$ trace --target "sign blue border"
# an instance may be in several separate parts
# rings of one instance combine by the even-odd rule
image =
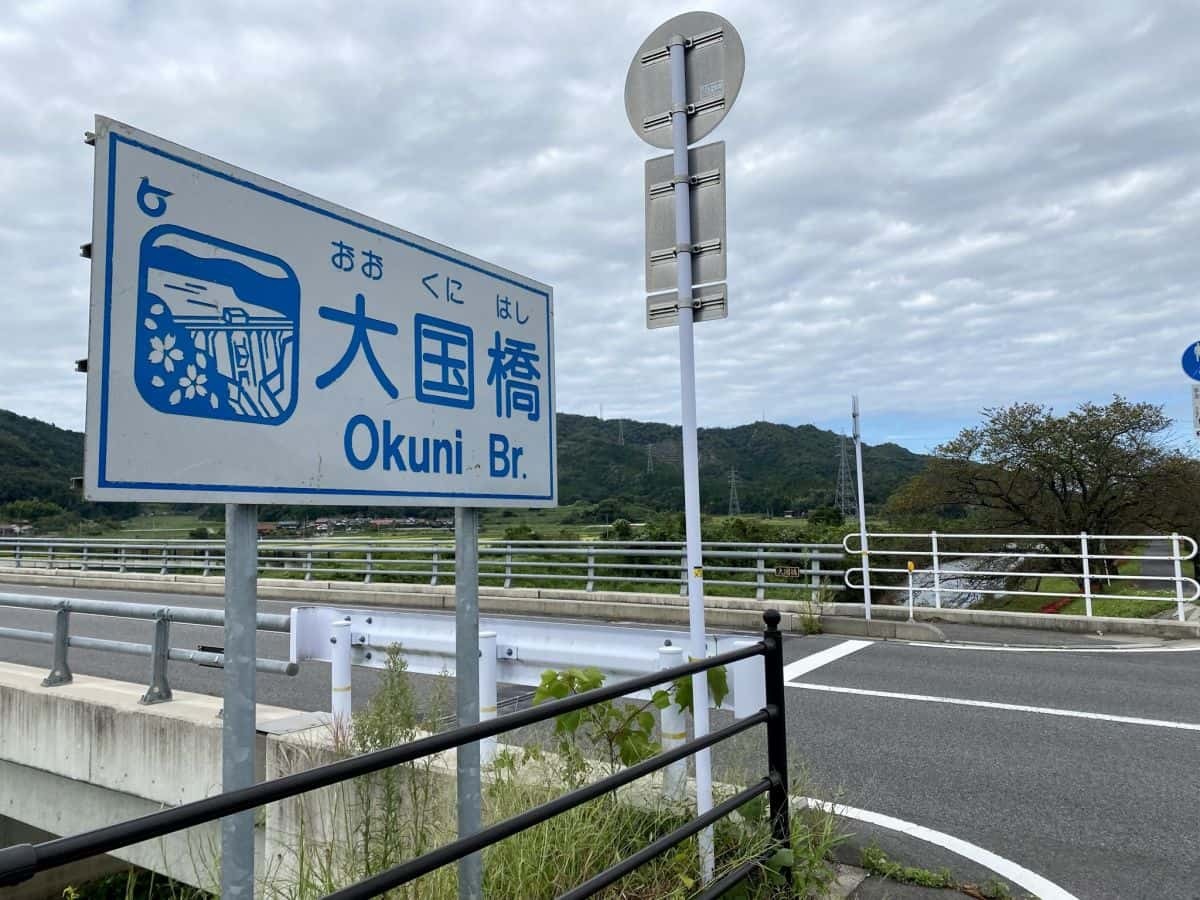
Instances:
[[[100,422],[97,488],[179,491],[218,491],[254,494],[286,494],[331,496],[442,498],[512,500],[556,500],[555,453],[556,411],[549,417],[548,440],[551,492],[547,494],[531,494],[377,490],[346,488],[285,487],[221,484],[197,484],[124,481],[109,480],[107,476],[108,400],[111,326],[116,164],[118,145],[126,144],[237,185],[352,227],[513,285],[543,297],[546,305],[548,371],[554,373],[551,299],[548,292],[476,264],[424,246],[391,233],[211,168],[110,131],[106,225],[105,272],[100,403]],[[555,385],[551,380],[551,394],[557,399]]]

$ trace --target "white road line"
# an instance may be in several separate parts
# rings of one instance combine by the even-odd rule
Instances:
[[[802,675],[806,674],[871,645],[876,642],[864,640],[848,640],[788,664],[784,666],[783,677],[785,682]]]
[[[953,650],[973,650],[997,652],[1040,653],[1157,653],[1200,652],[1200,643],[1189,643],[1183,646],[1145,646],[1141,645],[1126,647],[1031,647],[931,642],[915,642],[906,642],[910,646],[914,646]]]
[[[808,798],[798,798],[798,802],[809,807],[823,810],[845,818],[853,819],[903,833],[920,840],[940,846],[956,854],[979,864],[1044,900],[1079,900],[1073,894],[1043,877],[1011,861],[974,844],[945,833],[879,813]]]
[[[1077,718],[1133,725],[1148,726],[1190,731],[1200,731],[1200,724],[1141,718],[1055,708],[1039,707],[1006,703],[873,690],[804,683],[787,683],[786,687],[815,691],[877,697],[888,699],[939,703],[951,705],[985,708],[1071,718]]]

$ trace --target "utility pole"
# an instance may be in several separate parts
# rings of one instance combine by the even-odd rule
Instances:
[[[868,533],[865,509],[865,492],[863,486],[863,470],[859,402],[858,394],[852,395],[852,410],[853,430],[856,459],[856,473],[858,489],[857,496],[857,507],[859,523],[860,537],[861,561],[863,577],[864,616],[867,621],[871,621],[871,592],[869,562]]]

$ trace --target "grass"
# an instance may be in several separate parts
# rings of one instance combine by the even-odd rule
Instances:
[[[308,900],[454,839],[453,765],[428,760],[383,771],[318,793],[319,804],[309,803],[280,872],[267,895],[278,900]],[[483,852],[484,896],[525,900],[554,897],[636,852],[654,839],[689,820],[690,813],[661,799],[650,785],[637,783],[582,805],[494,845]],[[561,758],[535,744],[502,753],[484,783],[484,823],[499,822],[560,795],[578,776],[561,770]],[[434,719],[433,711],[419,716],[401,659],[393,651],[379,690],[367,709],[356,714],[350,734],[341,736],[335,755],[364,752],[410,740]],[[635,870],[600,896],[648,900],[691,897],[701,889],[695,841],[691,839]],[[832,814],[804,810],[793,817],[791,861],[794,885],[801,896],[818,896],[834,877],[829,855],[842,838]],[[769,851],[772,843],[761,796],[713,828],[718,875]],[[456,867],[445,866],[387,895],[414,900],[452,900],[457,896]],[[772,868],[767,864],[741,896],[749,900],[771,896]],[[597,746],[583,747],[591,759],[602,757]],[[598,762],[596,772],[606,773],[605,764]]]
[[[1120,580],[1106,584],[1098,577],[1092,577],[1092,591],[1096,593],[1125,595],[1120,597],[1092,598],[1092,610],[1094,617],[1147,618],[1175,608],[1175,601],[1154,599],[1163,596],[1164,591],[1148,591],[1134,586],[1134,582]],[[1039,591],[1036,595],[1006,595],[985,597],[975,608],[1018,612],[1039,612],[1049,603],[1057,599],[1080,593],[1080,586],[1074,578],[1063,576],[1054,576],[1037,579],[1024,579],[1020,589]],[[1057,611],[1060,615],[1086,615],[1086,603],[1084,597],[1075,597]],[[1117,570],[1123,575],[1140,575],[1140,560],[1123,561]]]
[[[875,875],[895,882],[933,889],[953,890],[980,900],[1009,900],[1014,896],[1009,885],[998,879],[990,879],[981,885],[959,882],[947,868],[941,868],[936,870],[906,865],[892,859],[874,843],[862,849],[861,862],[863,868]]]

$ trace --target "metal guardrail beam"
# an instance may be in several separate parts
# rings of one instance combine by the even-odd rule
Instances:
[[[28,609],[55,613],[55,629],[53,633],[0,626],[0,638],[53,645],[54,659],[52,669],[42,683],[46,688],[72,683],[73,678],[68,659],[68,650],[72,648],[150,657],[152,665],[149,687],[140,702],[147,704],[169,701],[172,697],[167,676],[169,662],[173,660],[213,667],[224,667],[224,653],[170,647],[170,625],[174,623],[223,627],[225,614],[222,610],[154,605],[82,598],[53,597],[0,593],[0,607]],[[116,617],[153,622],[155,630],[153,644],[121,641],[69,634],[71,613]],[[259,658],[255,662],[256,671],[293,677],[299,670],[298,662]],[[291,628],[291,616],[259,613],[257,617],[257,629],[287,634]]]
[[[162,618],[176,623],[224,627],[224,614],[222,610],[191,607],[167,606],[116,601],[47,596],[34,596],[0,592],[0,607],[9,607],[53,611],[64,609],[70,612],[93,615],[152,620]],[[257,618],[257,630],[286,633],[290,631],[291,620],[289,615],[258,613]]]

